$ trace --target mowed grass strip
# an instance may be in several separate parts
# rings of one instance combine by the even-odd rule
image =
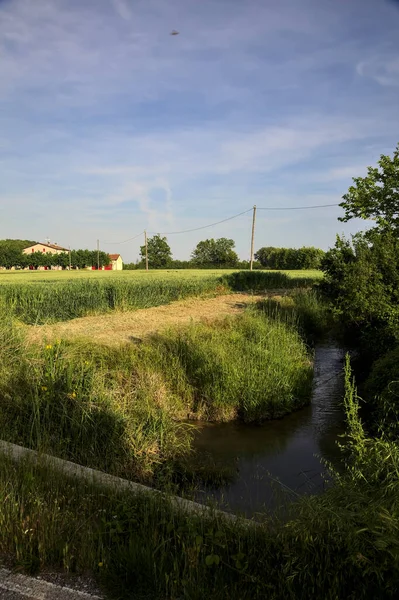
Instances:
[[[245,293],[232,293],[209,298],[188,298],[163,305],[135,311],[114,311],[106,314],[86,316],[68,321],[36,326],[27,326],[27,336],[30,341],[37,342],[53,341],[58,339],[69,340],[90,340],[97,343],[116,346],[122,343],[136,343],[148,336],[171,327],[183,327],[193,322],[204,321],[210,322],[222,319],[227,316],[240,314],[248,307],[265,299],[265,294],[260,295]]]

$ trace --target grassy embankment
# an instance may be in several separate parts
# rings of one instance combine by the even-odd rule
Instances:
[[[152,336],[139,345],[128,344],[115,348],[80,342],[63,342],[40,345],[28,344],[20,327],[3,324],[0,331],[1,372],[0,377],[0,431],[3,439],[47,452],[120,475],[147,480],[163,465],[187,453],[190,446],[190,427],[183,422],[187,417],[217,420],[240,419],[250,422],[279,417],[309,402],[312,375],[311,356],[295,327],[253,309],[239,316],[214,323],[200,323]]]
[[[324,314],[315,310],[315,296],[298,292],[281,306],[270,300],[243,315],[213,324],[197,324],[151,337],[139,346],[126,345],[117,350],[89,344],[63,342],[38,346],[27,343],[22,329],[3,319],[0,336],[1,369],[0,380],[0,429],[2,438],[130,478],[156,482],[190,451],[190,426],[181,421],[188,416],[216,419],[240,418],[256,422],[292,411],[309,400],[312,372],[309,352],[297,329],[308,330],[310,321],[317,329]],[[310,574],[308,566],[321,549],[305,535],[303,524],[312,511],[314,526],[324,524],[326,534],[340,537],[342,524],[326,525],[327,506],[301,504],[298,510],[302,515],[289,530],[276,523],[267,528],[242,529],[240,525],[222,524],[215,518],[209,523],[172,513],[166,499],[133,498],[115,493],[100,493],[99,489],[73,482],[26,465],[16,468],[3,460],[0,469],[0,523],[1,527],[0,550],[19,564],[34,570],[44,565],[79,570],[90,569],[125,597],[134,589],[169,597],[264,598],[270,592],[273,597],[298,597],[303,585],[312,583],[314,590],[329,590],[330,582],[324,573],[324,558]],[[257,289],[265,289],[271,278],[253,274]],[[344,573],[337,583],[340,587],[347,581]],[[248,284],[248,274],[239,285]]]
[[[396,445],[387,441],[367,439],[358,416],[358,402],[347,372],[346,404],[349,433],[347,442],[351,458],[345,473],[335,477],[335,486],[322,495],[298,500],[284,524],[276,518],[255,527],[246,527],[241,523],[226,522],[215,516],[206,520],[181,514],[170,508],[167,498],[142,497],[102,490],[26,464],[16,467],[4,459],[0,464],[0,553],[15,561],[16,565],[35,572],[43,566],[93,572],[115,598],[139,597],[140,592],[154,598],[225,599],[295,599],[322,598],[326,600],[381,598],[396,598],[399,584],[398,567],[399,492],[396,474],[399,466],[399,453]]]
[[[119,306],[157,304],[183,293],[217,291],[221,279],[201,278],[198,283],[162,280],[140,283],[130,279],[124,282],[116,278],[109,283],[80,281],[69,283],[0,286],[0,296],[5,306],[0,331],[0,438],[126,477],[150,481],[176,460],[190,453],[191,428],[185,423],[187,419],[229,420],[238,418],[250,423],[280,417],[309,402],[312,376],[311,356],[298,331],[298,316],[306,313],[304,306],[313,295],[299,292],[295,296],[296,310],[285,299],[284,318],[277,318],[271,301],[240,316],[212,323],[199,323],[151,336],[140,345],[126,344],[113,348],[91,342],[61,340],[38,344],[28,343],[24,330],[9,315],[18,315],[25,321],[32,321],[41,309],[41,318],[67,317],[91,307],[106,307],[111,291],[120,301]],[[226,275],[230,289],[245,288],[266,289],[288,283],[285,274],[253,272]],[[299,280],[291,278],[288,285],[297,286]]]

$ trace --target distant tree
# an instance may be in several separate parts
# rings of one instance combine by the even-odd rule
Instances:
[[[79,250],[71,250],[71,264],[74,268],[78,267],[80,269],[90,267],[97,267],[97,250],[77,249]],[[109,254],[108,254],[100,250],[99,255],[99,263],[100,267],[107,266],[110,262]],[[58,255],[60,258],[60,263],[62,267],[66,261],[65,267],[69,262],[69,258],[68,253],[65,253],[65,257],[61,258],[62,254]]]
[[[353,178],[354,184],[343,197],[343,201],[340,205],[345,211],[345,215],[338,220],[345,222],[353,218],[371,219],[375,221],[377,225],[376,229],[382,232],[394,231],[395,235],[399,235],[399,143],[392,157],[382,154],[377,167],[368,167],[368,173],[366,177]]]
[[[148,239],[147,243],[148,249],[148,259],[150,268],[164,268],[169,266],[172,258],[172,253],[166,237],[162,237],[158,234]],[[145,260],[145,246],[143,245],[140,249],[140,253],[143,264]]]
[[[40,266],[44,266],[44,262],[46,258],[44,253],[40,252],[36,252],[26,255],[27,266],[28,266],[32,267],[36,269]]]
[[[26,257],[22,252],[23,249],[35,244],[36,242],[30,240],[10,239],[3,240],[0,240],[0,266],[8,268],[15,267],[22,267],[27,264]]]
[[[238,262],[238,256],[234,250],[235,246],[235,242],[231,239],[224,238],[214,239],[213,238],[199,242],[191,255],[192,261],[195,265],[207,265],[215,267],[225,267],[230,266],[234,267]]]
[[[190,269],[195,268],[195,265],[193,265],[192,261],[176,260],[172,260],[169,266],[169,268],[174,269]]]

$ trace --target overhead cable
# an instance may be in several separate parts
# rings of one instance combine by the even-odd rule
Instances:
[[[147,232],[151,234],[168,235],[179,234],[197,231],[203,229],[207,228],[229,221],[245,214],[253,210],[252,209],[252,208],[244,211],[240,213],[230,217],[217,222],[216,222],[203,226],[187,230],[167,232],[157,232],[153,231]]]
[[[199,227],[185,230],[166,232],[148,231],[149,234],[170,235],[189,233],[212,227],[234,219],[250,212],[254,209],[251,208],[222,220]],[[314,205],[290,207],[257,207],[258,210],[273,211],[305,210],[310,209],[316,209],[340,206],[340,203],[331,203],[333,204]],[[134,240],[143,235],[144,230],[135,236],[126,240],[118,242],[102,241],[103,244],[123,244]]]
[[[123,244],[133,240],[136,239],[142,235],[143,235],[144,231],[141,232],[135,236],[126,240],[118,242],[116,242],[102,241],[102,244]]]
[[[283,211],[288,210],[296,210],[315,209],[329,207],[337,206],[341,205],[339,203],[335,203],[333,204],[313,205],[294,207],[257,207],[258,210],[274,210],[279,211],[279,210]]]

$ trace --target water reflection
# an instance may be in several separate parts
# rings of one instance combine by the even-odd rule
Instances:
[[[232,470],[235,474],[232,482],[217,489],[204,489],[197,493],[197,501],[213,500],[222,506],[249,516],[265,508],[274,509],[281,501],[281,493],[284,489],[291,498],[298,494],[322,491],[325,485],[323,458],[337,466],[340,460],[340,452],[336,444],[337,436],[344,432],[344,415],[341,407],[343,388],[343,351],[332,345],[325,345],[316,347],[314,386],[311,405],[280,420],[268,422],[260,426],[253,426],[235,423],[217,424],[202,424],[194,444],[200,454],[209,453],[216,464]]]

